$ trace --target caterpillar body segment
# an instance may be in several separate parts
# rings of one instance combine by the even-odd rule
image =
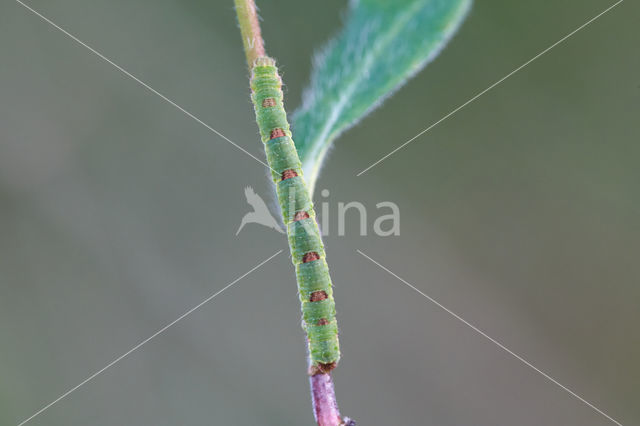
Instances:
[[[335,307],[329,270],[325,258],[325,252],[312,201],[302,175],[302,166],[295,147],[283,103],[282,83],[273,59],[266,57],[257,58],[252,71],[251,85],[253,102],[261,137],[264,144],[268,163],[272,170],[272,177],[276,186],[278,199],[287,229],[289,244],[295,269],[302,310],[303,326],[307,334],[312,374],[331,371],[337,365],[340,355]]]

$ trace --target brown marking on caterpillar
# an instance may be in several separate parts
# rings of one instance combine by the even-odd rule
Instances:
[[[276,102],[274,98],[265,98],[262,103],[262,107],[266,108],[270,107],[274,107],[276,106]]]
[[[318,320],[317,325],[320,326],[328,325],[331,322],[325,318],[320,318],[322,319]]]
[[[321,291],[316,291],[312,292],[310,298],[310,302],[315,302],[324,300],[328,298],[328,297],[327,293],[323,290],[319,290]],[[318,324],[321,325],[325,325],[323,324]]]
[[[293,220],[294,222],[297,221],[304,219],[306,219],[310,217],[308,213],[305,211],[299,211],[295,213]]]
[[[328,374],[334,369],[338,366],[336,362],[326,364],[322,363],[318,363],[314,365],[310,366],[308,373],[310,376],[314,376],[318,374]]]
[[[282,177],[281,175],[282,180],[291,179],[289,178],[297,177],[298,175],[296,171],[292,169],[289,169],[282,172]]]
[[[302,260],[303,263],[306,263],[320,259],[320,257],[318,253],[316,252],[310,252],[305,254],[304,253]]]
[[[279,128],[275,128],[277,129],[273,129],[270,133],[270,139],[273,139],[286,136],[286,134],[283,129]]]

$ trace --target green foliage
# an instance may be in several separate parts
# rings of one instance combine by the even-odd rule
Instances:
[[[356,123],[435,57],[459,27],[471,5],[471,0],[361,0],[353,2],[344,27],[338,36],[328,44],[316,58],[310,83],[302,107],[293,114],[293,124],[298,152],[303,165],[307,182],[312,192],[323,160],[332,142],[344,131]]]
[[[311,196],[320,165],[331,143],[341,132],[350,127],[432,59],[456,30],[469,8],[472,0],[361,0],[352,2],[350,14],[342,33],[326,47],[322,55],[318,57],[304,104],[294,117],[296,138],[302,143],[294,144],[283,104],[282,83],[274,61],[266,56],[258,57],[253,64],[251,81],[252,95],[257,120],[287,231],[293,261],[295,265],[303,317],[303,324],[307,333],[311,362],[322,371],[334,368],[340,357],[337,323],[331,281]]]

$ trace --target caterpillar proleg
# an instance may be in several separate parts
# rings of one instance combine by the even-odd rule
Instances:
[[[303,326],[307,334],[309,351],[312,365],[311,374],[327,372],[336,367],[340,357],[338,334],[331,280],[327,263],[325,259],[325,252],[312,201],[302,175],[302,166],[295,147],[283,103],[282,83],[274,60],[268,57],[259,57],[253,66],[251,80],[252,98],[262,141],[264,143],[267,159],[277,191],[277,195],[286,227],[293,262],[295,266],[299,294],[302,307]]]

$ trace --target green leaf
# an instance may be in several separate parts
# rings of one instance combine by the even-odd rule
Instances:
[[[311,80],[302,105],[293,115],[294,138],[303,166],[306,180],[312,193],[323,160],[333,141],[342,133],[361,119],[434,58],[456,31],[470,8],[472,0],[361,0],[352,2],[344,27],[336,38],[329,42],[315,59]]]

